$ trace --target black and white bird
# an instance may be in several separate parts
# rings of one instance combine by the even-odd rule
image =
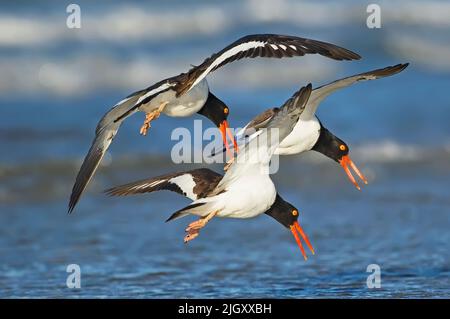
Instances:
[[[271,58],[278,58],[300,56],[307,54],[318,54],[336,60],[351,60],[360,59],[359,55],[351,51],[329,43],[292,36],[268,34],[247,35],[208,58],[201,64],[192,68],[187,72],[161,81],[145,89],[135,92],[116,104],[110,111],[106,113],[97,125],[94,140],[76,178],[72,191],[69,203],[69,213],[72,212],[80,197],[96,170],[106,151],[110,145],[124,119],[139,111],[146,113],[146,117],[140,131],[145,136],[152,120],[158,118],[161,113],[174,117],[186,117],[198,113],[207,117],[221,130],[222,136],[227,147],[226,136],[228,129],[227,117],[230,109],[219,99],[210,92],[206,78],[209,73],[231,62],[244,58],[266,57]]]
[[[205,197],[214,190],[224,176],[209,169],[202,168],[183,172],[167,174],[130,183],[112,188],[104,191],[111,196],[125,196],[137,194],[142,194],[165,190],[172,191],[182,195],[194,201]],[[299,210],[291,204],[286,202],[278,193],[274,202],[270,208],[263,213],[270,216],[291,231],[306,261],[307,257],[300,238],[301,236],[314,255],[314,250],[306,234],[298,222],[299,214]],[[186,228],[186,232],[191,233],[189,238],[193,240],[199,233],[193,231],[194,224]],[[174,220],[170,216],[167,221]]]
[[[351,167],[366,185],[367,180],[350,158],[348,145],[342,140],[329,131],[318,118],[315,114],[318,107],[325,98],[332,93],[338,90],[349,86],[360,81],[373,80],[393,75],[402,71],[409,65],[407,63],[374,70],[367,72],[340,79],[330,83],[314,89],[313,90],[305,108],[291,133],[281,142],[274,154],[283,155],[287,155],[298,154],[309,151],[316,151],[321,153],[337,162],[342,166],[351,182],[352,182],[359,191],[360,187],[356,181],[350,170]],[[271,108],[258,115],[236,134],[238,145],[242,145],[255,138],[260,134],[259,130],[279,112],[279,108]]]
[[[277,192],[269,174],[269,165],[271,156],[281,141],[291,132],[304,108],[311,93],[311,86],[310,84],[294,94],[267,123],[263,132],[257,143],[249,142],[237,156],[238,160],[234,162],[223,177],[215,175],[204,179],[204,171],[198,175],[186,174],[166,175],[166,176],[130,184],[109,190],[109,194],[118,195],[160,189],[170,189],[181,193],[194,200],[191,204],[174,213],[168,220],[172,220],[191,214],[201,217],[200,219],[190,224],[186,230],[185,243],[198,236],[200,229],[206,225],[213,217],[244,218],[252,218],[264,213],[273,205],[277,197]]]

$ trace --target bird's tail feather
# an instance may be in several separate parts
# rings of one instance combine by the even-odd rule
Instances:
[[[194,210],[205,205],[208,203],[202,202],[200,203],[193,203],[177,211],[170,216],[166,221],[167,222],[178,219],[192,213]]]

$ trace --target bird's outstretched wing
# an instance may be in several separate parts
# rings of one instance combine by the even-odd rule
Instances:
[[[349,86],[355,83],[362,81],[373,80],[393,75],[398,73],[404,70],[410,63],[400,64],[370,71],[348,77],[337,80],[330,83],[317,88],[313,90],[310,97],[306,108],[303,116],[306,118],[314,116],[319,104],[329,95],[334,92],[338,90]]]
[[[313,90],[304,111],[302,115],[305,119],[314,116],[319,104],[329,95],[337,90],[344,88],[361,81],[373,80],[393,75],[402,71],[410,64],[406,63],[407,64],[400,64],[383,68],[370,71],[337,80],[317,88]],[[279,108],[271,108],[259,114],[240,130],[236,134],[237,145],[241,148],[250,141],[259,135],[259,130],[264,127],[273,116],[278,112]],[[224,153],[226,151],[224,147],[222,150],[212,153],[211,156]]]
[[[305,108],[312,92],[312,86],[310,82],[309,84],[303,87],[298,91],[293,94],[291,98],[288,99],[270,119],[264,126],[260,126],[260,128],[265,128],[270,129],[275,128],[279,129],[279,134],[280,142],[291,132]]]
[[[230,62],[246,58],[264,57],[273,58],[279,58],[299,56],[303,56],[306,54],[319,54],[326,57],[337,60],[357,60],[361,58],[359,55],[351,51],[333,44],[315,40],[293,36],[270,34],[256,34],[244,36],[208,58],[201,64],[193,68],[187,73],[188,79],[181,82],[177,88],[177,94],[180,95],[188,91],[194,86],[204,79],[208,74]]]
[[[265,126],[268,122],[280,109],[275,107],[267,110],[261,113],[254,118],[244,127],[237,132],[235,136],[236,142],[240,149],[244,145],[249,141],[256,137],[260,132],[259,130]],[[222,154],[227,151],[224,146],[221,150],[217,151],[213,151],[209,157],[213,157],[218,154]],[[230,148],[231,150],[235,147],[231,144]]]
[[[136,92],[130,95],[136,97],[135,103],[131,105],[127,110],[121,110],[121,114],[118,111],[114,119],[114,123],[120,121],[127,117],[137,110],[140,106],[145,104],[152,100],[156,96],[164,92],[169,90],[178,84],[174,81],[174,77],[167,79],[163,80],[145,89]]]
[[[118,115],[123,113],[136,103],[139,98],[138,91],[118,103],[108,112],[103,117],[98,124],[95,133],[95,137],[78,173],[72,191],[69,203],[68,212],[71,213],[75,207],[81,195],[97,169],[104,155],[118,131],[123,120],[118,121],[114,121]]]
[[[268,165],[273,152],[279,144],[293,129],[303,111],[309,99],[312,89],[312,85],[308,84],[307,86],[303,87],[292,95],[266,123],[258,128],[262,131],[260,141],[254,140],[248,142],[240,151],[236,158],[227,171],[223,178],[212,192],[211,195],[215,195],[220,193],[226,189],[228,185],[255,168],[259,170],[262,165]],[[276,129],[273,134],[272,129]]]
[[[152,178],[145,179],[108,189],[104,192],[112,196],[123,196],[135,194],[149,193],[161,190],[169,190],[185,196],[194,201],[207,195],[212,190],[213,190],[222,178],[222,175],[215,172],[209,169],[203,168],[189,171],[167,174]]]

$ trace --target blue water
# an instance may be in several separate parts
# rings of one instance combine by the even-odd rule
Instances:
[[[209,32],[194,29],[154,30],[160,37],[143,34],[139,39],[118,38],[96,35],[89,19],[100,19],[114,10],[124,10],[127,6],[116,0],[107,6],[81,2],[82,11],[88,19],[78,38],[64,32],[49,42],[10,44],[0,36],[0,65],[8,70],[8,81],[0,81],[0,251],[0,297],[59,298],[63,297],[196,298],[240,297],[293,298],[390,298],[450,298],[450,195],[450,101],[448,95],[450,72],[444,61],[440,70],[420,58],[420,52],[396,50],[387,42],[392,35],[420,35],[420,39],[446,43],[440,26],[386,20],[382,30],[367,30],[358,14],[341,23],[330,20],[327,25],[297,24],[294,18],[264,19],[256,14],[245,19],[229,13],[240,11],[240,2],[232,1],[225,5],[198,2],[193,9],[180,0],[172,10],[168,5],[134,1],[129,7],[164,17],[172,12],[196,12],[210,6],[232,20]],[[272,177],[281,195],[300,209],[300,221],[317,253],[304,261],[291,233],[265,215],[251,220],[213,220],[194,241],[183,245],[184,229],[193,217],[163,223],[170,214],[190,202],[174,193],[162,193],[124,198],[110,198],[101,193],[103,189],[137,179],[185,169],[208,167],[221,171],[221,166],[204,164],[178,165],[171,162],[170,151],[175,142],[170,139],[171,130],[180,127],[193,128],[193,118],[177,119],[162,117],[153,124],[148,137],[137,135],[144,115],[135,115],[123,125],[110,150],[105,165],[100,168],[73,214],[67,215],[67,202],[76,173],[92,139],[97,121],[109,107],[133,91],[149,85],[174,71],[181,72],[191,63],[198,63],[210,53],[242,35],[257,32],[296,34],[338,43],[362,54],[363,60],[356,62],[322,62],[333,71],[319,74],[312,80],[314,87],[347,75],[404,62],[412,63],[404,72],[390,78],[361,83],[333,95],[319,108],[318,115],[326,126],[349,144],[353,160],[370,180],[360,193],[348,181],[339,165],[316,154],[282,158],[280,171]],[[232,76],[249,61],[225,68],[211,78],[211,89],[231,107],[230,123],[238,128],[265,108],[280,105],[306,81],[303,68],[310,64],[320,66],[322,59],[302,58],[295,62],[256,60],[253,77],[262,77],[256,68],[267,68],[263,79],[254,85]],[[64,27],[65,11],[58,2],[48,1],[41,6],[9,4],[3,13],[13,18],[28,17],[38,24],[54,19]],[[148,77],[120,79],[107,73],[137,60],[144,61],[131,75],[149,67]],[[66,266],[77,263],[81,268],[81,289],[66,288]],[[41,66],[52,62],[63,76],[50,85],[39,82]],[[369,289],[366,285],[368,264],[378,264],[381,269],[381,289]],[[339,4],[351,10],[365,10],[358,2],[348,1]],[[99,57],[98,70],[92,74],[88,61]],[[284,63],[299,70],[298,80],[283,67]],[[81,89],[72,77],[82,76]],[[385,10],[399,10],[385,3]],[[203,121],[204,129],[212,125]]]

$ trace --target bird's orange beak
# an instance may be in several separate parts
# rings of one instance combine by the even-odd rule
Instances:
[[[307,236],[297,221],[290,226],[290,229],[298,245],[305,260],[307,260],[307,257],[301,241],[298,234],[301,236],[311,251],[314,256],[315,252]]]
[[[229,128],[228,122],[225,120],[219,125],[219,129],[221,133],[223,139],[223,143],[225,146],[227,153],[232,157],[233,155],[229,147],[227,136],[228,136],[233,143],[235,151],[238,152],[238,146],[236,140],[231,131]]]
[[[368,183],[366,178],[365,177],[359,170],[347,154],[341,158],[340,163],[347,175],[350,180],[355,186],[358,190],[362,190],[358,184],[352,174],[349,168],[349,166],[350,166],[362,181],[367,185]]]

